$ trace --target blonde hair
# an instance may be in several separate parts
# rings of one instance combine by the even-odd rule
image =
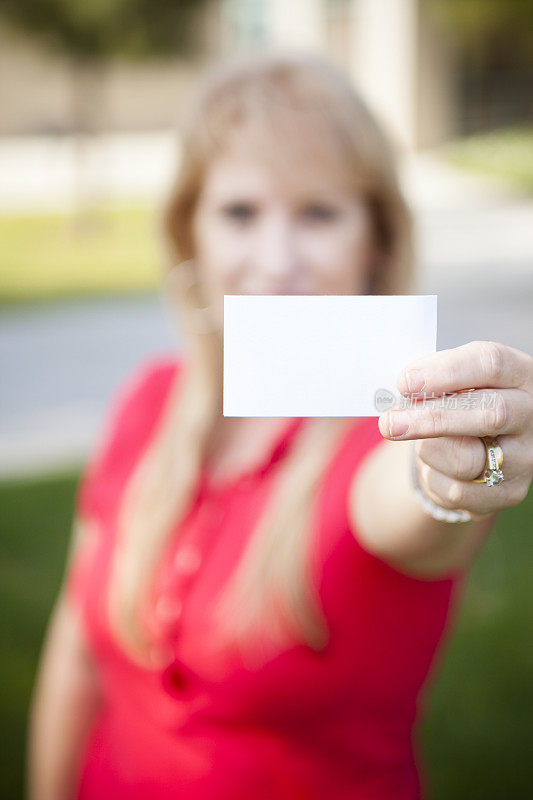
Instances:
[[[370,270],[367,294],[404,293],[412,277],[412,230],[410,213],[399,188],[393,147],[361,98],[339,70],[321,57],[300,53],[274,52],[232,59],[209,69],[196,89],[182,132],[181,163],[160,220],[168,261],[164,270],[194,257],[192,218],[206,172],[231,135],[240,136],[243,147],[251,144],[270,167],[299,190],[304,183],[318,179],[313,167],[326,168],[327,174],[364,196],[371,210],[379,258]],[[206,447],[216,419],[221,415],[222,381],[222,353],[219,333],[197,333],[191,316],[196,308],[205,306],[198,283],[173,283],[172,295],[186,339],[184,371],[171,387],[154,433],[132,473],[121,502],[108,599],[111,626],[133,659],[149,663],[150,640],[141,622],[140,609],[149,602],[151,582],[161,554],[171,535],[179,536],[177,522],[185,516],[194,497]],[[276,475],[268,503],[235,570],[212,612],[220,639],[240,645],[243,655],[256,633],[256,655],[267,641],[278,643],[295,638],[318,650],[328,642],[328,629],[310,574],[309,533],[320,483],[332,455],[346,429],[346,418],[308,418]]]

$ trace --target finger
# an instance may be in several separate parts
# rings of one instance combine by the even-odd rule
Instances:
[[[473,408],[448,407],[447,397],[438,398],[411,403],[404,409],[389,409],[380,416],[378,422],[379,430],[385,438],[403,440],[441,437],[442,436],[480,436],[519,433],[528,429],[531,424],[532,414],[532,398],[528,392],[518,389],[497,390],[480,390],[470,393],[475,400]]]
[[[453,479],[468,481],[473,480],[480,476],[486,462],[486,449],[480,438],[467,436],[453,436],[418,440],[414,444],[415,451],[421,462]],[[506,480],[510,480],[521,474],[531,474],[533,470],[533,443],[521,436],[507,435],[498,438],[504,456],[503,471]]]
[[[533,381],[533,359],[529,354],[501,343],[480,340],[470,342],[455,348],[443,350],[420,358],[407,365],[398,376],[397,387],[402,394],[425,392],[439,394],[471,388],[519,388]]]
[[[522,476],[518,476],[510,480],[506,480],[495,486],[489,487],[485,484],[480,484],[453,479],[441,472],[419,462],[419,481],[424,492],[437,504],[444,508],[465,510],[478,514],[489,514],[494,513],[504,508],[512,507],[522,502],[528,493],[529,481]]]

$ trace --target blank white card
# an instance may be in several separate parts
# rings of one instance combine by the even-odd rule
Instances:
[[[396,383],[400,371],[412,361],[422,356],[436,352],[437,320],[437,295],[224,295],[223,406],[223,416],[291,417],[324,416],[378,416],[400,398]]]

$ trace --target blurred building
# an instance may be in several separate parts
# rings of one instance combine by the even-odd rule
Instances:
[[[44,52],[29,37],[14,36],[12,32],[0,28],[0,102],[3,112],[0,122],[0,135],[68,133],[80,127],[111,131],[162,129],[172,127],[179,115],[181,97],[201,64],[229,53],[273,46],[305,47],[329,56],[347,71],[385,126],[389,128],[399,143],[411,151],[425,149],[476,128],[476,120],[484,118],[476,104],[482,85],[464,78],[461,59],[452,35],[437,24],[428,0],[211,0],[198,15],[195,32],[197,43],[194,57],[178,57],[163,61],[134,64],[118,59],[88,73],[78,75],[66,59]],[[80,90],[82,97],[98,96],[98,101],[85,103],[90,119],[83,120],[84,110],[79,108]],[[506,74],[502,96],[508,103],[513,77]],[[491,117],[484,122],[490,128]]]

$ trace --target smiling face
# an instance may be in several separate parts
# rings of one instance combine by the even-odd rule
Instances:
[[[193,235],[196,265],[203,295],[219,328],[223,329],[223,294],[230,294],[333,294],[361,294],[366,291],[367,279],[374,255],[371,215],[363,199],[331,180],[309,183],[307,174],[301,183],[277,179],[276,172],[250,155],[234,147],[215,157],[207,171],[193,217]]]

